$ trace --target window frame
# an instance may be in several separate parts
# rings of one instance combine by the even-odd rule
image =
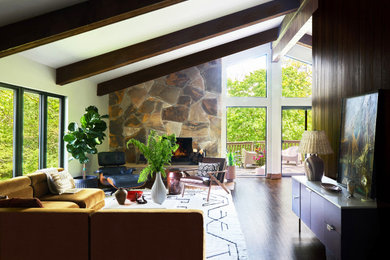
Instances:
[[[23,100],[25,92],[33,93],[39,95],[39,169],[46,168],[47,162],[47,108],[47,97],[58,98],[60,103],[59,120],[59,167],[64,167],[65,147],[63,138],[65,130],[65,96],[60,95],[38,90],[22,87],[0,82],[0,88],[10,89],[14,91],[14,114],[13,143],[13,177],[23,176],[23,127],[24,105]]]
[[[227,129],[226,122],[226,107],[237,106],[248,106],[267,107],[267,132],[266,136],[267,158],[266,164],[267,170],[266,175],[271,174],[281,174],[281,156],[282,134],[282,123],[281,119],[282,107],[286,106],[291,107],[312,107],[312,97],[282,97],[282,66],[281,61],[276,62],[272,62],[272,45],[269,43],[242,52],[233,54],[222,59],[222,107],[224,107],[222,121],[222,129]],[[226,94],[226,84],[227,80],[226,71],[226,67],[243,57],[254,56],[261,56],[267,53],[267,97],[228,97]],[[305,63],[312,66],[311,56],[311,49],[295,45],[285,56]],[[222,152],[226,147],[226,131],[221,131]]]

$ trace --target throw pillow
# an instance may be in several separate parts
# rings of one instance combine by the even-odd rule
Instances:
[[[6,199],[0,200],[0,208],[43,208],[43,206],[40,200],[36,198],[27,199],[21,198],[13,198],[9,199]]]
[[[63,170],[62,168],[46,168],[45,169],[41,169],[36,171],[36,173],[41,172],[46,174],[48,186],[50,193],[55,194],[59,194],[57,189],[55,185],[53,180],[52,179],[51,174],[55,174],[59,172],[59,170],[60,169],[61,169],[60,171],[64,171]]]
[[[219,170],[219,163],[204,163],[200,162],[198,166],[198,169],[197,176],[205,177],[209,177],[208,172],[214,172]]]
[[[50,191],[54,194],[61,194],[65,193],[69,190],[75,188],[75,185],[73,177],[65,170],[64,170],[60,172],[49,171],[51,172],[46,172],[46,173],[48,180],[49,185],[49,189],[51,185],[54,191]]]

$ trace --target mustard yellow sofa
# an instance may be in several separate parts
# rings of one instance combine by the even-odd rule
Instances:
[[[61,209],[33,208],[26,209],[10,208],[0,208],[0,260],[93,260],[122,259],[163,260],[167,259],[172,260],[178,259],[195,260],[205,259],[204,244],[203,216],[201,211],[195,210],[168,210],[164,209],[132,210],[128,209],[108,210],[74,209],[75,208]]]
[[[151,260],[168,259],[173,260],[177,259],[198,260],[205,258],[204,243],[203,212],[198,210],[136,209],[127,209],[105,210],[100,208],[104,206],[104,192],[97,189],[87,189],[74,194],[53,195],[49,193],[45,174],[36,173],[0,182],[0,195],[6,195],[12,198],[39,198],[45,208],[0,208],[0,260],[53,260],[79,260],[136,259]]]
[[[8,180],[0,181],[0,195],[7,196],[10,198],[38,198],[41,202],[44,208],[80,208],[99,209],[104,207],[105,194],[102,190],[93,188],[84,189],[74,194],[63,194],[59,195],[51,194],[48,187],[47,178],[45,173],[34,173],[14,178]]]

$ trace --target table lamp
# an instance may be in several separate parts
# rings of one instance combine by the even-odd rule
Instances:
[[[299,147],[298,152],[305,154],[310,154],[310,156],[306,159],[304,164],[305,172],[306,176],[309,181],[321,181],[322,176],[324,171],[324,164],[322,159],[317,154],[329,154],[333,153],[332,149],[324,131],[305,131],[302,136]]]

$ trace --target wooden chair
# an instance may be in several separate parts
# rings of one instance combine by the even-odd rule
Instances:
[[[199,169],[185,170],[183,172],[184,176],[179,180],[183,185],[182,196],[184,196],[185,189],[187,186],[191,187],[204,188],[208,189],[207,201],[209,201],[210,194],[212,185],[216,184],[220,186],[229,194],[229,191],[224,184],[224,180],[226,172],[226,158],[211,158],[205,157],[199,165],[204,164],[211,164],[215,163],[219,164],[218,170],[212,171],[207,172],[207,176],[192,175],[188,172],[194,172],[198,173]]]

